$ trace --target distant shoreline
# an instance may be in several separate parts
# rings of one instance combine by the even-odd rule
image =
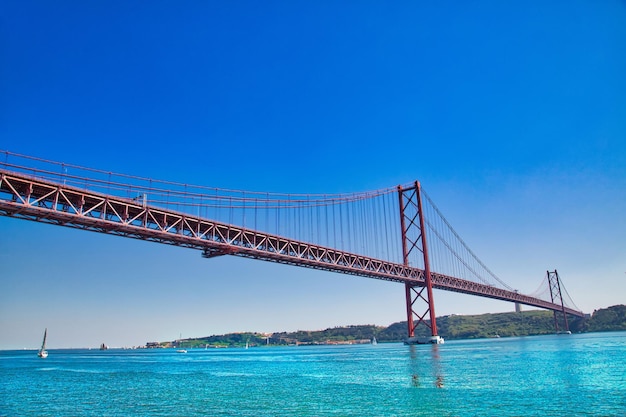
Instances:
[[[370,343],[375,338],[378,343],[395,343],[402,342],[406,336],[406,322],[397,322],[389,326],[357,325],[329,328],[324,330],[268,333],[243,332],[159,342],[148,342],[144,345],[125,347],[110,347],[117,350],[180,348],[189,349],[241,348],[247,345],[251,347],[270,346],[327,345],[362,345]],[[437,318],[439,334],[447,340],[463,340],[497,338],[548,335],[555,334],[553,315],[551,311],[537,310],[531,310],[518,313],[490,313],[478,315],[450,315]],[[581,318],[573,317],[569,318],[569,327],[572,333],[592,333],[616,331],[626,331],[626,305],[621,304],[594,311],[589,317]],[[105,353],[96,346],[88,347],[52,348],[47,350],[93,350]],[[36,347],[31,348],[0,349],[0,351],[37,351]],[[418,336],[428,336],[424,333]]]
[[[184,339],[177,339],[172,341],[147,343],[145,347],[154,348],[178,347],[191,348],[217,348],[268,345],[322,345],[345,344],[367,344],[374,338],[379,342],[402,342],[406,336],[407,322],[398,322],[387,327],[371,325],[357,325],[329,328],[324,330],[268,333],[243,332]],[[546,335],[555,333],[553,312],[543,310],[530,310],[521,312],[497,313],[490,313],[478,315],[454,315],[442,316],[437,319],[439,334],[447,340],[457,340],[525,336]],[[568,317],[569,330],[574,333],[617,331],[626,330],[626,305],[618,305],[594,311],[592,315],[583,318],[575,317]],[[424,333],[415,336],[430,336],[425,333],[425,328],[417,328]],[[559,330],[565,330],[561,326]]]

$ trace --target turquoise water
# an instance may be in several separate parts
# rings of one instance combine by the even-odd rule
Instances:
[[[189,350],[187,354],[169,350],[51,350],[48,359],[39,359],[34,351],[0,351],[0,416],[626,416],[626,332],[453,341],[439,346],[407,346],[400,344],[301,347],[266,347],[231,349]]]

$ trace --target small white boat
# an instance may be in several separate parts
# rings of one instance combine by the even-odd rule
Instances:
[[[44,332],[44,335],[42,345],[37,355],[41,358],[47,358],[48,354],[48,353],[46,350],[47,327]]]
[[[178,348],[177,353],[187,353],[187,350],[183,349],[179,349]]]
[[[377,341],[375,337],[373,337],[371,341],[372,346],[373,345],[377,345]]]

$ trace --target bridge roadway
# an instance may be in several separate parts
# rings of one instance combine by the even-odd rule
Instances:
[[[132,199],[99,193],[62,184],[57,182],[0,169],[0,215],[133,238],[201,250],[205,257],[232,255],[377,279],[405,283],[416,286],[424,286],[424,270],[412,267],[350,253],[197,217],[167,209],[145,205]],[[434,288],[523,304],[582,317],[582,312],[547,301],[507,290],[467,280],[431,272],[432,283]]]

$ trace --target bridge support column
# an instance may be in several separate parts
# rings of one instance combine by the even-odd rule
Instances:
[[[405,266],[409,266],[409,257],[414,250],[421,252],[423,262],[424,282],[415,284],[406,282],[405,287],[408,332],[408,336],[405,342],[411,344],[420,343],[442,343],[443,339],[439,337],[437,329],[428,252],[424,222],[420,183],[416,181],[413,186],[405,188],[398,186],[403,256],[403,262]],[[415,337],[415,330],[421,323],[430,330],[431,337]]]
[[[561,312],[553,311],[555,328],[555,333],[570,333],[567,317],[565,310],[563,299],[561,291],[560,279],[557,271],[556,270],[552,272],[547,271],[547,277],[550,294],[552,303],[561,305],[562,310]],[[564,331],[559,331],[559,324],[558,315],[562,315],[564,326]]]

